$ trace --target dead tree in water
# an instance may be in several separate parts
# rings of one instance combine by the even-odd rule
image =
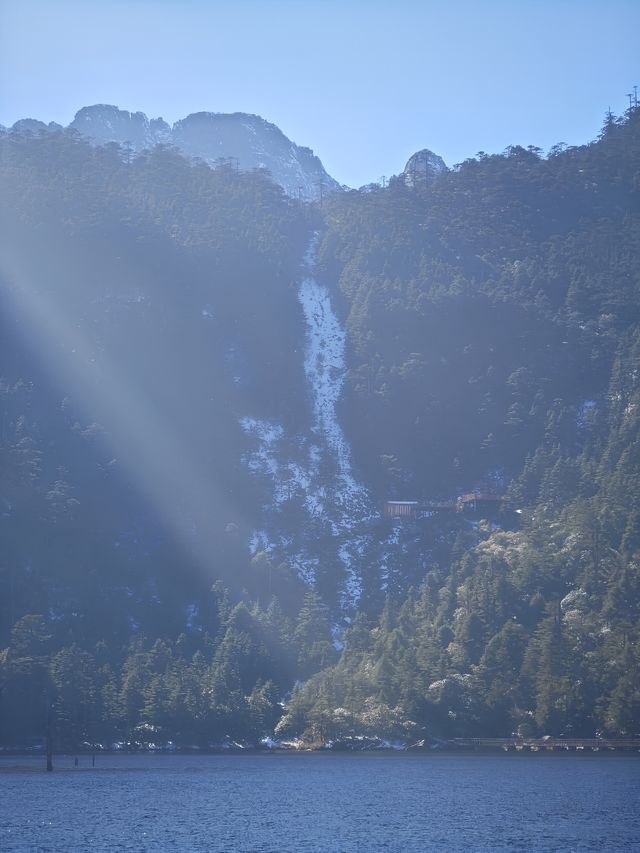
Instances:
[[[45,694],[46,708],[45,735],[46,769],[47,772],[53,772],[53,727],[54,701],[50,684],[48,683]]]

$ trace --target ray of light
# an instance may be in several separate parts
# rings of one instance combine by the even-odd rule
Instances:
[[[64,299],[39,287],[32,272],[26,269],[17,252],[12,252],[5,247],[0,267],[6,298],[21,327],[21,332],[54,381],[61,387],[71,388],[82,409],[104,427],[111,450],[141,494],[160,516],[168,531],[194,555],[201,570],[209,578],[214,579],[225,567],[213,564],[220,534],[225,523],[212,515],[222,504],[228,508],[228,518],[241,522],[242,514],[227,494],[220,495],[219,485],[211,480],[198,463],[188,435],[178,435],[171,425],[160,419],[144,389],[135,386],[122,365],[105,359],[94,359],[92,345],[80,325],[66,312]]]

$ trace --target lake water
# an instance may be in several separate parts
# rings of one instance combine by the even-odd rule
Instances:
[[[266,755],[98,755],[94,770],[88,756],[80,756],[80,766],[75,770],[72,758],[59,758],[53,775],[39,772],[45,758],[0,758],[0,850],[57,853],[105,851],[205,851],[211,853],[345,853],[462,851],[640,851],[640,755],[378,755]]]

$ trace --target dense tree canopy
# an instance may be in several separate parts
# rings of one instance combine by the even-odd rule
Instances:
[[[356,736],[406,741],[476,735],[640,735],[640,110],[607,117],[599,140],[579,148],[510,148],[501,155],[482,155],[413,188],[397,177],[386,186],[336,194],[319,210],[290,200],[265,175],[187,161],[166,145],[132,158],[116,146],[92,147],[71,132],[13,133],[0,136],[1,345],[0,525],[0,736],[4,745],[27,745],[42,738],[47,714],[54,710],[57,743],[66,749],[97,742],[212,744],[274,735],[344,743]],[[270,553],[249,554],[248,535],[257,525],[263,496],[243,462],[247,442],[238,423],[248,403],[300,431],[309,420],[301,361],[303,329],[294,289],[311,231],[320,229],[319,273],[336,300],[347,329],[349,372],[340,411],[361,478],[378,502],[392,498],[451,499],[477,485],[507,499],[491,518],[453,513],[404,522],[427,549],[408,547],[386,571],[384,588],[370,580],[346,630],[331,592],[333,566],[320,566],[321,588],[313,589]],[[122,410],[135,432],[123,434]]]

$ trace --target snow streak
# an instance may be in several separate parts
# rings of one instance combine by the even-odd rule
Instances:
[[[270,504],[265,506],[265,529],[254,535],[252,546],[282,552],[290,564],[307,583],[314,584],[318,567],[326,559],[327,535],[336,549],[335,556],[344,569],[344,581],[340,590],[341,606],[346,612],[354,609],[362,592],[361,567],[365,555],[371,544],[371,537],[365,528],[374,515],[367,491],[354,475],[350,447],[338,419],[337,410],[347,371],[345,354],[346,334],[332,308],[329,290],[316,281],[313,272],[318,235],[315,235],[305,256],[305,268],[298,295],[306,327],[304,365],[312,413],[312,430],[309,436],[286,436],[282,424],[253,417],[243,417],[240,422],[245,433],[253,439],[253,449],[245,455],[245,463],[252,472],[270,483]],[[301,512],[304,523],[289,531],[280,511],[286,503],[293,503]],[[287,457],[295,448],[297,462]],[[326,541],[320,549],[319,534]]]

